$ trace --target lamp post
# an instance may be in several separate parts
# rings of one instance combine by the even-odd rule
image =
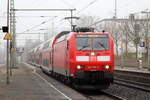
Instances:
[[[146,27],[147,25],[146,32],[146,41],[148,39],[149,41],[150,36],[149,31],[149,15],[150,11],[148,11],[148,8],[146,11],[142,11],[140,12],[146,14],[147,22]],[[148,58],[148,67],[150,64],[150,43],[148,42],[147,43],[147,47],[148,55],[147,60]]]

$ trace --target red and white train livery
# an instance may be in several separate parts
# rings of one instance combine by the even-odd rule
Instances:
[[[106,32],[94,33],[96,32],[80,32],[78,31],[74,32],[64,31],[47,41],[40,45],[35,49],[35,48],[29,52],[29,58],[30,62],[35,63],[39,66],[44,70],[54,75],[57,74],[57,76],[63,77],[65,81],[66,80],[72,84],[81,88],[103,89],[105,89],[109,87],[110,83],[113,83],[114,60],[113,41],[110,35]]]

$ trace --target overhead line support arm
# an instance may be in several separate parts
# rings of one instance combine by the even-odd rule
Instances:
[[[11,9],[14,11],[73,11],[77,9],[75,9]]]

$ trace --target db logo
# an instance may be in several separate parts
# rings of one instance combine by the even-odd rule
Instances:
[[[90,61],[96,61],[96,57],[94,56],[90,56]]]

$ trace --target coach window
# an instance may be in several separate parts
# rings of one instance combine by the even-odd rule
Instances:
[[[57,43],[65,40],[67,36],[68,35],[64,35],[59,38],[58,39],[56,42]]]
[[[35,48],[33,52],[34,53],[35,53],[37,49]]]
[[[45,49],[49,48],[49,42],[51,41],[49,41],[45,43],[43,49]]]
[[[43,61],[43,65],[48,67],[49,64],[47,59],[44,59]]]
[[[37,52],[38,52],[40,47],[38,47],[36,51]]]
[[[51,60],[51,52],[50,50],[49,54],[50,60],[49,58],[50,61],[50,65],[52,63]]]

